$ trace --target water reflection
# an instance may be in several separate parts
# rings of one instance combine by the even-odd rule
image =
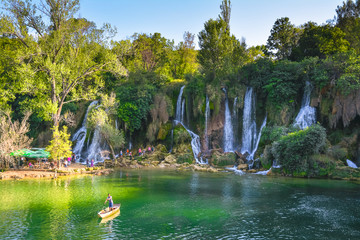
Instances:
[[[93,176],[77,178],[61,178],[53,180],[19,181],[0,181],[0,239],[77,239],[81,238],[108,239],[293,239],[301,236],[306,239],[328,238],[333,239],[356,239],[360,237],[358,225],[360,221],[360,186],[349,182],[275,178],[253,175],[244,176],[185,172],[186,173],[146,171],[132,171],[128,170],[107,176]],[[122,203],[121,214],[102,224],[96,213],[104,207],[103,203],[109,191],[115,200]]]

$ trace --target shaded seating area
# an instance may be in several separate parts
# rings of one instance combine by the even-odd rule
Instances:
[[[35,148],[31,149],[21,149],[10,153],[10,157],[11,156],[16,158],[16,162],[19,169],[25,168],[28,169],[49,169],[53,167],[51,163],[48,160],[49,156],[50,158],[50,153],[41,148]]]

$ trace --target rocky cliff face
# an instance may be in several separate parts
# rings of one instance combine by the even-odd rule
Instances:
[[[326,91],[322,90],[319,94],[317,98],[312,98],[312,106],[320,108],[320,112],[323,116],[320,117],[328,123],[328,127],[335,129],[341,123],[343,127],[349,126],[351,122],[358,116],[360,116],[360,90],[353,91],[347,95],[343,94],[338,91]]]

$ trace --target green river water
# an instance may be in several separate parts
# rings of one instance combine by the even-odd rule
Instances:
[[[124,170],[105,176],[89,176],[62,178],[55,180],[38,180],[0,181],[0,239],[360,239],[360,184],[345,181],[284,178],[279,178],[247,174],[242,176],[222,173],[212,174],[192,172],[158,171],[151,170],[138,171]],[[119,216],[102,224],[96,213],[102,208],[108,192],[112,194],[115,203],[121,202],[121,212]]]

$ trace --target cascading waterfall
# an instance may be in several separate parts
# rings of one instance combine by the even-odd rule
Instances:
[[[208,123],[210,115],[210,107],[209,100],[208,96],[206,96],[206,100],[205,117],[205,127],[204,136],[205,142],[204,140],[205,145],[205,149],[207,150],[209,149],[209,145],[208,128]]]
[[[248,87],[246,92],[244,101],[243,124],[242,145],[241,150],[241,154],[248,153],[248,160],[253,160],[261,137],[261,132],[263,128],[264,128],[266,124],[267,118],[266,116],[261,126],[258,135],[257,131],[256,118],[255,96],[253,93],[253,87]]]
[[[200,151],[201,153],[201,148],[200,137],[196,134],[187,128],[183,122],[182,121],[184,118],[183,113],[184,115],[185,103],[183,106],[182,97],[183,91],[185,87],[185,85],[181,87],[179,95],[177,101],[176,111],[175,122],[174,120],[175,125],[179,124],[180,123],[190,135],[192,140],[191,139],[191,144],[194,157],[196,161],[196,163],[204,164],[204,163],[201,156],[199,157]]]
[[[184,123],[185,109],[185,99],[183,99],[181,107],[181,122]]]
[[[253,159],[257,150],[260,140],[261,136],[262,129],[266,126],[267,116],[265,116],[265,118],[260,128],[259,133],[256,139],[255,144],[251,153],[249,156],[250,159]]]
[[[185,87],[185,85],[181,87],[177,101],[176,112],[175,120],[179,121],[180,122],[181,122],[183,110],[182,112],[182,99],[183,91]]]
[[[303,98],[302,101],[301,108],[295,120],[294,125],[299,127],[302,129],[304,129],[310,126],[316,122],[316,110],[315,108],[310,106],[310,97],[312,89],[312,86],[310,82],[306,81]]]
[[[232,120],[233,125],[234,139],[234,149],[237,149],[238,143],[237,132],[238,134],[238,116],[237,103],[238,97],[235,97],[233,105]]]
[[[223,88],[223,90],[225,93],[226,98],[225,99],[225,116],[224,131],[223,144],[224,148],[224,152],[233,152],[234,150],[234,146],[233,148],[234,142],[234,137],[232,121],[229,106],[227,93],[225,88]]]
[[[255,99],[253,96],[253,88],[249,87],[248,86],[245,96],[244,102],[243,119],[243,125],[242,142],[241,153],[243,154],[247,152],[247,153],[251,154],[253,150],[254,143],[257,135],[256,130],[256,126],[255,103]]]
[[[98,105],[98,101],[95,101],[91,102],[87,110],[81,127],[73,136],[72,141],[76,141],[76,143],[73,149],[74,150],[72,150],[76,157],[76,161],[79,162],[85,160],[85,156],[86,154],[85,150],[88,148],[89,144],[89,137],[86,146],[85,143],[87,133],[87,129],[86,127],[87,117],[89,112],[97,103]]]

